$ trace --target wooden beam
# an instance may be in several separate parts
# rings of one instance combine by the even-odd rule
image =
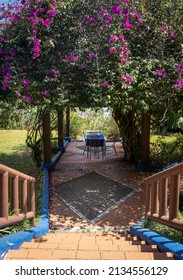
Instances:
[[[69,137],[70,135],[70,109],[68,106],[66,109],[66,137]]]
[[[58,111],[58,147],[63,147],[64,145],[64,116],[63,112],[64,112],[63,108],[60,108]]]
[[[50,112],[46,112],[43,116],[43,158],[44,164],[50,164],[51,162],[51,138],[50,121]]]

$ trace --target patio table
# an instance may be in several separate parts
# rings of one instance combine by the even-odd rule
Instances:
[[[86,149],[87,151],[87,156],[91,155],[91,154],[93,150],[94,154],[97,154],[99,159],[99,154],[101,150],[103,158],[105,154],[105,137],[103,133],[101,132],[91,133],[89,132],[84,134],[85,146],[84,153]]]

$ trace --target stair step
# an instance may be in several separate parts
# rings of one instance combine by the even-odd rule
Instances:
[[[24,242],[21,247],[17,250],[10,250],[7,254],[5,260],[28,259],[39,259],[43,260],[50,259],[48,260],[65,259],[80,259],[85,260],[89,259],[112,260],[165,260],[173,259],[172,253],[163,253],[159,251],[156,245],[148,245],[143,241],[128,235],[123,235],[115,233],[109,233],[105,234],[101,233],[86,233],[63,232],[59,233],[49,234],[40,238],[34,239],[30,242]]]

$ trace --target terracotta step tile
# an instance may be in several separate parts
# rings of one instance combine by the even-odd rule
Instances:
[[[75,242],[71,243],[65,243],[59,244],[58,248],[56,249],[63,250],[67,250],[65,249],[72,250],[77,250],[79,246],[78,242]]]
[[[76,259],[76,251],[74,250],[54,250],[52,254],[51,259],[57,260],[61,260],[62,258],[62,260],[71,259],[69,260],[74,259],[72,260]]]
[[[59,245],[59,243],[54,243],[47,242],[43,243],[40,243],[38,247],[40,249],[50,249],[51,250],[58,249]]]
[[[132,245],[131,241],[126,240],[128,241],[121,239],[113,239],[112,241],[114,245],[121,246],[126,245],[124,246],[128,245],[131,246]]]
[[[150,260],[152,259],[150,255],[150,253],[142,252],[132,252],[126,251],[124,252],[125,256],[125,259],[128,260]]]
[[[20,249],[22,250],[12,250],[8,251],[7,256],[7,257],[12,259],[16,258],[20,258],[23,259],[27,257],[29,251],[25,249]]]
[[[54,235],[50,236],[45,236],[45,237],[41,239],[41,238],[34,239],[32,242],[33,243],[62,243],[63,238],[62,237],[58,237]]]
[[[38,248],[39,244],[40,243],[30,242],[24,242],[21,246],[20,248],[23,249],[29,249],[33,248],[34,249]]]
[[[101,259],[104,260],[125,260],[125,256],[124,252],[118,251],[101,251]]]
[[[119,250],[124,252],[125,251],[129,251],[140,252],[141,250],[139,245],[134,245],[126,243],[122,243],[124,244],[119,245]]]
[[[77,251],[76,259],[85,260],[100,260],[101,258],[101,253],[98,251]]]
[[[53,252],[52,250],[40,249],[30,249],[32,250],[28,250],[28,255],[27,253],[26,259],[42,260],[47,260],[51,259],[51,257]]]
[[[78,250],[85,250],[98,251],[98,247],[100,247],[94,242],[88,241],[88,243],[85,239],[85,241],[80,240]]]
[[[99,250],[102,251],[111,251],[109,250],[115,251],[119,251],[119,247],[116,245],[111,244],[113,243],[107,242],[102,242],[100,243],[99,244]]]

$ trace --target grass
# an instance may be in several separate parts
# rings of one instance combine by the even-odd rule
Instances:
[[[147,228],[151,229],[152,231],[156,232],[161,235],[163,235],[178,242],[183,242],[183,235],[182,231],[177,230],[161,224],[154,221],[149,220],[151,219],[146,219],[146,221],[144,223],[144,227]]]
[[[42,173],[41,171],[32,160],[31,153],[30,149],[27,148],[25,140],[26,140],[26,130],[0,130],[0,163],[9,167],[17,170],[28,175],[35,177],[36,181],[36,220],[40,220],[39,219],[41,213],[42,199]],[[24,221],[23,223],[9,227],[5,231],[10,232],[19,231],[20,229],[24,229],[30,227],[29,221]],[[3,234],[1,229],[0,236]]]
[[[150,143],[155,143],[160,136],[162,138],[164,142],[168,143],[172,143],[172,142],[176,141],[177,137],[177,135],[175,134],[173,135],[168,135],[164,136],[163,134],[163,136],[157,135],[152,135],[150,138]]]

